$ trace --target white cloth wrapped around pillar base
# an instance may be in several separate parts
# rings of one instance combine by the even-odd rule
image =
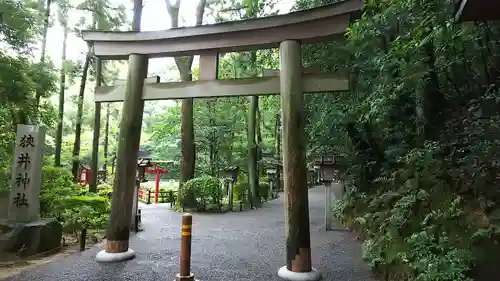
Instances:
[[[96,256],[96,261],[102,263],[110,263],[124,261],[130,260],[134,258],[135,258],[136,254],[133,250],[129,248],[126,252],[114,253],[109,253],[104,250],[100,251]]]
[[[278,272],[278,276],[285,280],[292,281],[316,281],[321,279],[322,278],[321,274],[318,270],[314,268],[309,272],[293,272],[289,270],[288,270],[287,266],[284,266],[280,268]]]

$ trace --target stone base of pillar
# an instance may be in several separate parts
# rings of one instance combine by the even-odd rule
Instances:
[[[96,261],[102,263],[110,263],[124,261],[130,260],[134,258],[136,254],[133,250],[129,248],[126,252],[114,253],[109,253],[104,250],[100,251],[96,256]]]
[[[193,274],[192,273],[188,276],[180,276],[179,272],[177,275],[176,273],[176,277],[175,281],[197,281],[199,280],[195,279]]]
[[[278,272],[278,276],[285,280],[292,281],[316,281],[321,279],[322,278],[321,274],[318,270],[314,268],[309,272],[293,272],[289,270],[288,270],[287,266],[284,266],[280,268]]]

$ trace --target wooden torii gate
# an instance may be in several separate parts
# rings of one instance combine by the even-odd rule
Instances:
[[[101,262],[131,259],[136,255],[129,247],[129,227],[134,188],[137,152],[139,146],[144,100],[221,97],[259,95],[270,93],[280,93],[281,99],[285,204],[286,238],[286,264],[277,272],[282,278],[290,280],[318,280],[322,275],[311,265],[310,233],[306,157],[306,145],[304,136],[303,93],[345,91],[349,89],[347,77],[334,73],[310,73],[301,69],[301,44],[309,44],[343,37],[351,21],[358,16],[363,0],[345,0],[338,3],[308,10],[282,15],[256,19],[173,29],[161,31],[140,32],[82,31],[83,39],[91,44],[94,55],[100,58],[113,60],[128,59],[128,75],[126,85],[97,88],[95,95],[95,102],[123,101],[123,116],[121,121],[115,183],[106,246],[95,258]],[[255,78],[217,80],[218,53],[245,51],[279,47],[280,69],[270,76]],[[164,83],[145,83],[149,58],[183,56],[200,55],[200,81]]]

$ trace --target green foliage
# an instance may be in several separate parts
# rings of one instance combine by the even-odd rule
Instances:
[[[106,227],[110,205],[108,198],[97,196],[76,196],[64,200],[64,206],[65,208],[62,214],[62,219],[64,223],[64,230],[70,232],[80,231],[86,229],[102,229]]]
[[[267,180],[267,178],[261,178],[259,184],[259,196],[265,200],[271,199],[267,197],[270,195],[269,194],[269,190],[270,186]]]
[[[33,7],[34,2],[24,1],[2,0],[0,3],[1,18],[0,25],[0,33],[4,41],[13,48],[18,51],[27,49],[38,31],[38,27],[36,24],[37,11]]]
[[[41,215],[45,217],[52,217],[60,218],[59,216],[64,208],[63,204],[66,199],[71,197],[81,195],[87,191],[78,184],[74,184],[72,181],[72,176],[70,171],[64,168],[54,167],[44,167],[42,173],[42,186],[40,196],[40,205]]]
[[[110,185],[110,184],[102,183],[104,184],[99,184],[97,187],[97,194],[104,197],[111,198],[113,190],[113,186]]]
[[[100,196],[111,198],[113,192],[113,188],[105,188],[103,189],[99,189],[97,193]]]
[[[8,169],[2,168],[0,168],[0,192],[2,191],[6,191],[10,190],[10,186],[11,174],[10,174]]]
[[[179,186],[179,185],[178,181],[170,180],[166,182],[164,181],[160,181],[160,186],[159,184],[160,190],[177,190]],[[154,180],[150,180],[147,182],[141,183],[141,188],[145,190],[150,190],[154,191],[156,187],[156,184]]]
[[[458,24],[453,21],[453,6],[447,1],[409,1],[384,0],[380,1],[364,1],[365,6],[361,18],[350,26],[345,41],[304,47],[304,65],[319,64],[325,70],[347,70],[351,75],[349,93],[307,95],[307,132],[310,150],[319,153],[331,153],[345,157],[343,176],[351,187],[344,199],[333,207],[336,215],[347,224],[355,228],[364,240],[364,258],[370,266],[397,280],[466,281],[473,277],[485,257],[494,253],[490,239],[498,239],[496,232],[498,221],[493,219],[499,208],[500,198],[497,193],[499,167],[496,160],[500,156],[498,151],[500,86],[497,80],[500,61],[494,58],[500,53],[500,26],[496,23],[476,23]],[[336,2],[332,0],[299,1],[297,7],[301,9]]]
[[[196,143],[196,176],[208,174],[215,177],[225,167],[238,164],[242,170],[246,170],[248,159],[247,121],[248,101],[247,97],[235,97],[233,98],[222,98],[198,99],[194,100],[194,131]],[[180,103],[176,102],[175,106],[166,107],[157,110],[151,130],[146,130],[152,137],[143,145],[149,149],[156,158],[176,161],[174,167],[169,168],[169,176],[178,179],[180,151],[180,128],[181,110]],[[220,56],[218,74],[220,79],[229,79],[262,76],[262,69],[278,68],[278,51],[274,49],[237,53],[228,53]],[[259,98],[259,104],[257,130],[262,137],[262,141],[258,140],[259,150],[274,151],[276,114],[280,107],[279,96],[264,96]],[[228,2],[224,1],[210,4],[221,9],[215,16],[217,21],[222,20],[234,20],[246,18],[254,18],[276,12],[272,9],[275,1],[247,0],[248,5],[232,1]],[[195,81],[198,69],[194,68],[193,75]]]
[[[67,198],[63,200],[62,205],[65,209],[72,209],[76,208],[80,206],[88,206],[100,213],[108,213],[110,210],[110,203],[108,198],[89,194],[86,195],[78,196],[74,196]]]
[[[105,226],[108,214],[110,210],[110,203],[105,192],[111,189],[105,185],[100,185],[99,195],[93,194],[88,194],[86,190],[79,185],[72,182],[72,176],[70,171],[64,168],[54,167],[43,167],[43,180],[40,198],[41,215],[45,217],[54,217],[63,223],[65,230],[73,232],[89,228],[94,229],[100,229]]]
[[[105,183],[101,183],[103,184],[99,184],[97,187],[97,190],[112,189],[113,189],[113,186],[111,184]]]
[[[203,176],[201,177],[195,178],[184,183],[180,188],[178,194],[178,204],[185,208],[196,208],[201,211],[205,211],[208,204],[214,204],[220,206],[223,196],[223,190],[221,189],[219,179],[214,177],[208,176]]]
[[[236,183],[235,184],[233,189],[234,197],[235,200],[238,201],[246,202],[248,199],[247,195],[248,193],[249,186],[247,181],[246,180],[244,181],[239,181]]]

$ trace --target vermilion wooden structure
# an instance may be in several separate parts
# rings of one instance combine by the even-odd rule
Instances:
[[[160,179],[161,175],[166,174],[168,174],[168,170],[167,169],[163,169],[157,164],[151,163],[152,167],[150,168],[146,168],[145,172],[148,174],[154,174],[155,176],[155,204],[159,203],[158,202],[159,194],[160,183]]]
[[[90,184],[91,174],[91,170],[92,169],[88,168],[81,167],[79,170],[79,175],[78,177],[80,185],[84,186],[84,187]]]

